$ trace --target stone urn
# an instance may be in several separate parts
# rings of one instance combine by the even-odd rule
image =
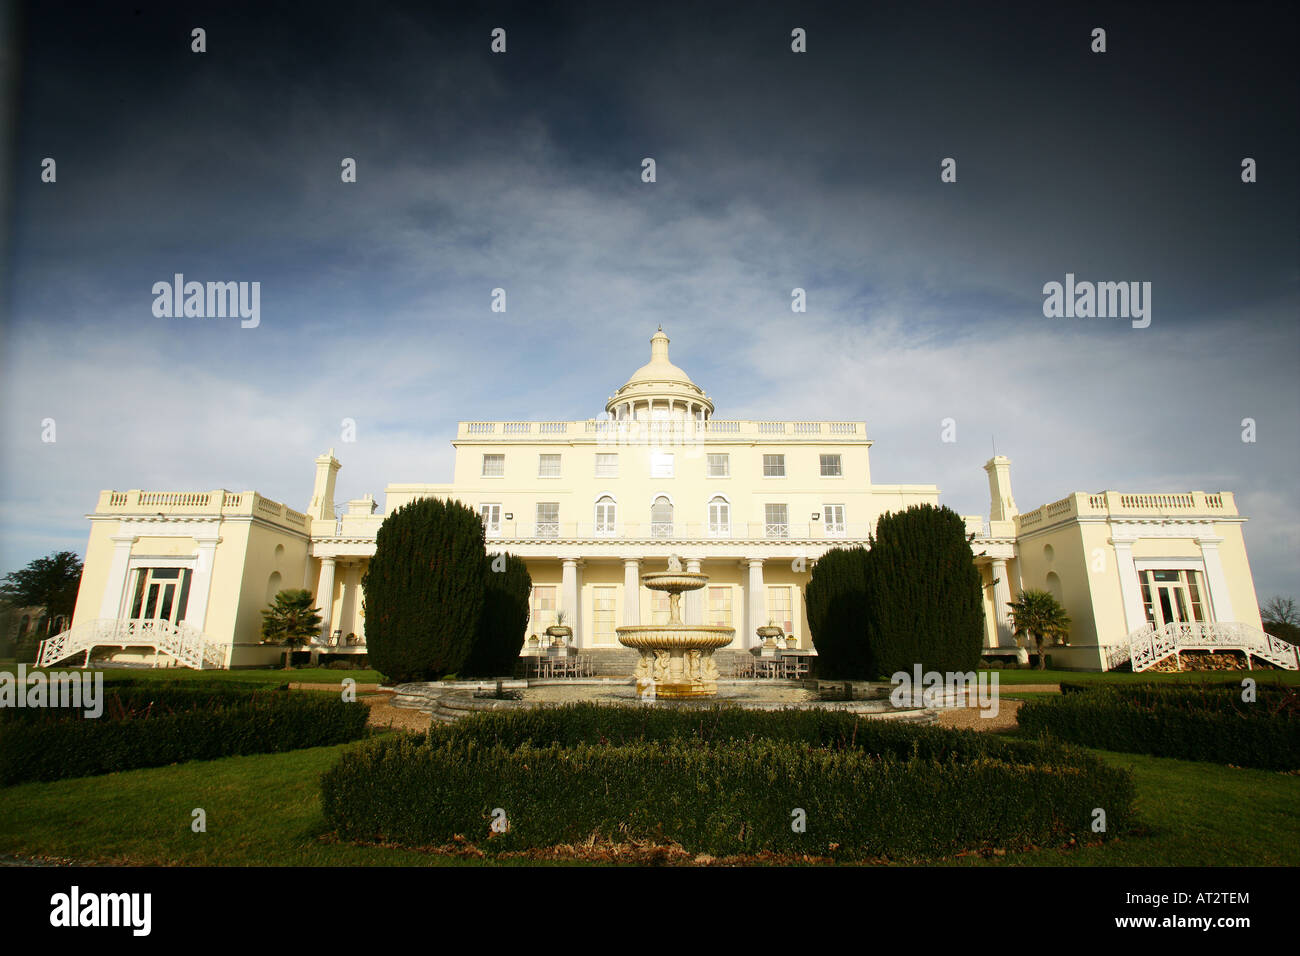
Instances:
[[[558,647],[562,647],[567,645],[569,639],[572,635],[572,628],[566,625],[552,625],[546,629],[546,634],[553,639],[553,646]]]
[[[779,626],[769,625],[756,628],[757,635],[764,640],[764,647],[775,648],[778,646],[777,641],[783,634],[783,629]]]

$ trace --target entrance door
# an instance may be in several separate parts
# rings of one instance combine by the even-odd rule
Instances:
[[[190,569],[172,568],[143,568],[138,571],[137,586],[131,613],[132,619],[163,620],[175,624],[184,618],[188,596],[191,573]]]
[[[1195,570],[1142,570],[1140,577],[1148,620],[1157,627],[1172,623],[1185,623],[1203,621],[1206,615],[1202,606],[1199,576]]]

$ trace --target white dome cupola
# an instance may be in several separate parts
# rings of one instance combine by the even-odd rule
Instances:
[[[669,360],[669,338],[660,327],[651,340],[651,360],[637,370],[628,380],[607,402],[606,410],[612,418],[646,420],[708,420],[713,414],[713,403],[685,372]]]

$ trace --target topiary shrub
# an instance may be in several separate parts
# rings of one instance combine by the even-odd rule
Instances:
[[[972,671],[978,666],[985,631],[980,573],[973,562],[963,519],[950,509],[927,504],[880,516],[866,565],[869,608],[868,640],[871,666],[878,678],[902,671],[910,672],[917,663],[926,671]]]
[[[482,521],[472,509],[456,501],[428,498],[405,505],[388,516],[377,531],[375,551],[364,579],[367,650],[370,664],[392,682],[436,680],[461,668],[473,647],[483,613],[487,559]]]
[[[818,676],[843,679],[871,677],[875,672],[870,657],[870,648],[867,640],[869,607],[867,589],[867,563],[870,555],[864,547],[830,549],[816,562],[805,590],[805,601],[812,642],[818,652]]]
[[[467,677],[512,676],[524,642],[529,614],[529,600],[532,584],[524,559],[506,553],[489,557],[485,579],[485,600],[476,641],[460,672]]]

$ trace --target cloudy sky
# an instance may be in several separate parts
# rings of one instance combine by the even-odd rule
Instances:
[[[311,496],[312,458],[333,445],[343,463],[337,498],[381,493],[388,482],[449,480],[457,420],[598,418],[608,395],[648,358],[648,338],[662,322],[677,363],[712,395],[720,418],[865,419],[876,482],[936,483],[957,512],[988,514],[985,462],[995,448],[1012,459],[1015,496],[1023,511],[1081,489],[1236,491],[1259,595],[1300,595],[1298,211],[1296,33],[1285,6],[1175,7],[881,3],[725,4],[234,4],[41,2],[5,23],[1,384],[0,574],[59,548],[83,552],[99,489],[254,489],[302,510]],[[1151,282],[1151,326],[1110,318],[1044,318],[1042,286],[1072,273],[1080,280]],[[260,322],[154,316],[152,286],[179,273],[189,280],[261,282]],[[1241,182],[1242,158],[1257,160],[1258,183]],[[357,183],[341,183],[342,158],[356,159]],[[806,29],[807,53],[791,52],[793,28]],[[793,288],[807,290],[807,312],[791,312]],[[1106,29],[1106,53],[1091,53],[1093,28]],[[506,29],[506,53],[490,51],[493,28]],[[57,182],[41,182],[43,158],[56,159]],[[193,27],[206,30],[206,53],[191,52]],[[956,182],[941,182],[941,160],[956,159]],[[643,158],[655,158],[657,182],[641,182]],[[357,421],[356,442],[341,442],[342,419]],[[489,309],[496,287],[508,294],[505,314]],[[956,420],[956,442],[941,441],[943,419]],[[1244,418],[1256,421],[1257,441],[1242,442]]]

